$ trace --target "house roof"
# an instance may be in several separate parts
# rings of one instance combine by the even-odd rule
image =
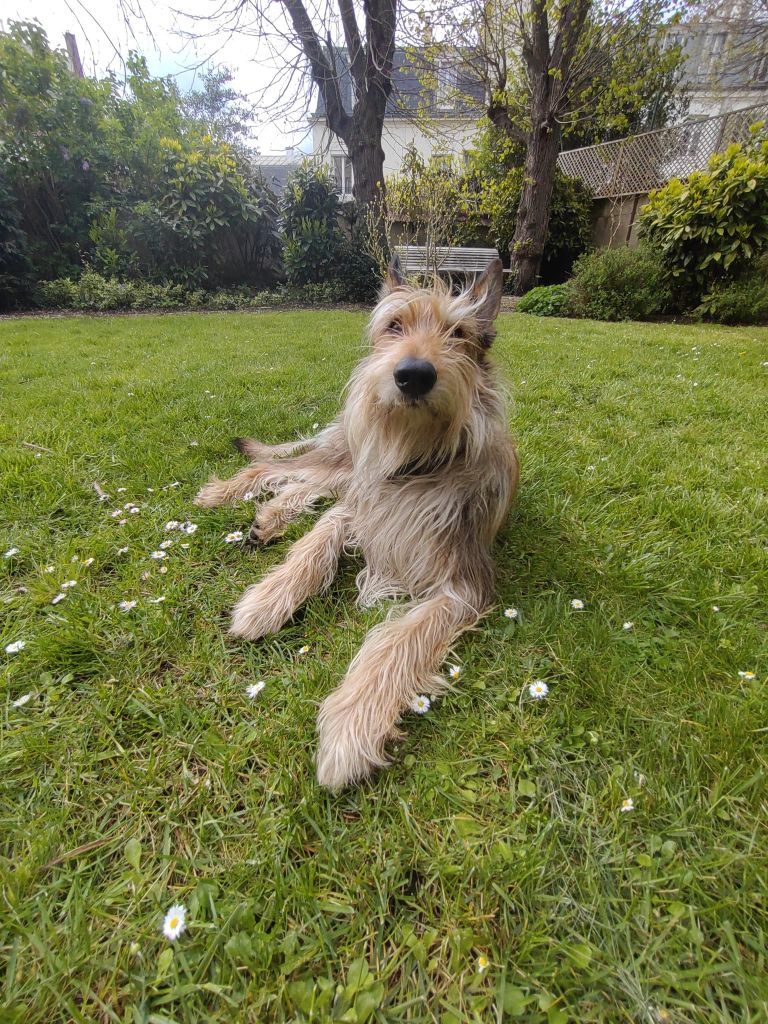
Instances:
[[[426,88],[423,82],[424,76],[437,74],[436,63],[423,52],[397,48],[393,56],[392,91],[387,101],[385,118],[403,118],[412,116],[417,110],[435,117],[478,116],[484,108],[484,86],[467,67],[455,66],[455,86],[447,92],[447,102],[443,102],[436,89]],[[346,47],[335,47],[334,57],[340,72],[342,103],[347,113],[351,113],[353,106],[353,86]],[[317,105],[313,113],[312,118],[324,118],[326,111],[322,96],[318,95]]]

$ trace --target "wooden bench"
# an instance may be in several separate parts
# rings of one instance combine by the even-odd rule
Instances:
[[[485,270],[492,261],[499,258],[498,250],[493,248],[432,247],[409,245],[393,246],[394,253],[398,256],[403,273],[407,276],[428,273],[435,270],[439,273],[454,274],[478,274]],[[505,275],[511,271],[504,270]]]

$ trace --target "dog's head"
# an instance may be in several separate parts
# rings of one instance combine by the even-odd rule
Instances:
[[[391,264],[369,327],[371,353],[359,365],[350,382],[347,409],[347,432],[353,452],[383,460],[382,467],[387,472],[407,464],[418,464],[451,457],[465,444],[473,422],[481,413],[482,395],[489,381],[484,357],[495,335],[494,324],[500,305],[503,280],[501,262],[495,259],[473,285],[454,295],[449,286],[436,278],[430,287],[414,287],[405,280],[396,261]]]

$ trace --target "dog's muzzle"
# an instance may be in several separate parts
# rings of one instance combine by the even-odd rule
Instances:
[[[414,398],[420,397],[430,392],[436,383],[437,375],[434,365],[430,361],[407,357],[399,361],[393,372],[394,380],[400,392],[407,396]]]

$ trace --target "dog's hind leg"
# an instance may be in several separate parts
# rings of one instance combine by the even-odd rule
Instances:
[[[450,647],[460,632],[475,624],[487,602],[458,585],[447,588],[423,601],[409,605],[403,614],[394,614],[371,631],[352,662],[342,683],[322,704],[318,718],[319,744],[317,758],[317,776],[320,784],[335,789],[357,782],[388,762],[385,751],[387,741],[397,735],[397,725],[402,714],[419,694],[436,692],[448,685],[437,672]]]
[[[279,463],[264,462],[253,464],[241,470],[228,480],[224,480],[214,477],[199,491],[194,500],[195,505],[211,508],[253,497],[266,491],[276,492],[286,485],[294,476],[289,463]]]
[[[349,515],[341,502],[321,516],[311,532],[296,542],[290,550],[285,562],[270,571],[259,583],[252,586],[245,592],[234,608],[230,634],[255,639],[278,630],[310,596],[328,588],[336,573],[339,558],[349,531]]]

